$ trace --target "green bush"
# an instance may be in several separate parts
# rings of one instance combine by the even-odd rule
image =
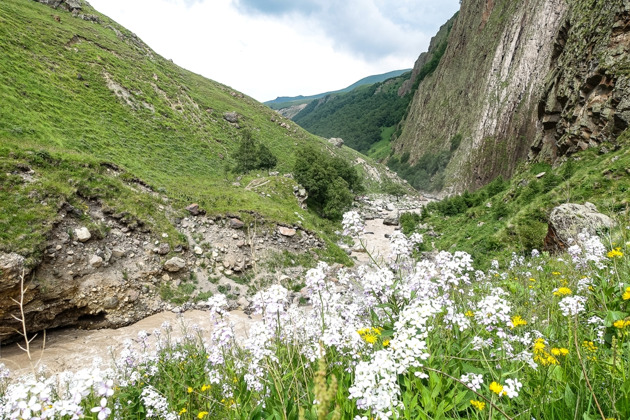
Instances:
[[[352,204],[353,194],[363,192],[363,187],[361,181],[355,169],[342,159],[333,157],[310,146],[299,150],[296,154],[294,169],[295,180],[307,190],[308,196],[307,204],[323,217],[333,220],[340,219],[344,211]]]
[[[236,163],[235,171],[239,173],[246,173],[252,170],[261,169],[270,169],[276,166],[277,162],[277,157],[271,152],[267,146],[254,139],[251,131],[246,129],[247,130],[243,130],[243,134],[235,157]]]

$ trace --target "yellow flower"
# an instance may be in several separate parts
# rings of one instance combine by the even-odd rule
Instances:
[[[474,400],[470,400],[471,405],[480,411],[484,410],[486,403],[481,401]]]
[[[494,392],[495,393],[500,396],[506,394],[505,390],[504,392],[503,390],[503,386],[498,383],[493,381],[490,385],[489,387],[490,391]]]
[[[390,340],[388,339],[384,339],[382,343],[383,347],[385,347],[389,346],[390,342]]]
[[[552,293],[556,296],[572,295],[572,290],[567,287],[561,287]]]
[[[203,385],[201,389],[202,392],[206,392],[204,391],[211,389],[211,385]]]
[[[538,353],[544,351],[545,347],[544,339],[543,338],[539,338],[535,341],[534,346],[534,353]]]
[[[532,282],[536,282],[536,279],[534,278],[529,278],[529,281]]]
[[[381,335],[382,329],[383,328],[365,328],[357,330],[357,332],[365,342],[372,345],[376,343],[378,341],[378,337]]]
[[[630,287],[627,287],[625,291],[622,296],[622,299],[625,300],[630,300]]]
[[[182,416],[181,415],[187,412],[187,409],[186,408],[182,408],[178,414],[178,415]]]
[[[565,348],[555,348],[555,347],[551,349],[551,354],[553,354],[555,356],[566,356],[569,352],[569,350]]]
[[[598,348],[598,347],[594,345],[593,341],[590,341],[584,340],[582,344],[582,345],[585,349],[586,350],[592,353],[596,352]]]
[[[553,274],[551,275],[555,275],[556,276],[562,274],[559,272],[555,271],[551,273]]]
[[[188,393],[192,393],[193,392],[193,388],[192,387],[188,387],[187,390]]]
[[[210,413],[206,411],[202,411],[198,413],[197,417],[198,419],[202,419],[208,415]]]
[[[623,257],[623,252],[621,252],[621,248],[619,247],[617,247],[607,253],[608,258],[619,258]]]
[[[614,322],[613,326],[619,329],[622,329],[626,327],[630,326],[630,320],[619,320],[615,322]]]
[[[512,329],[523,325],[527,325],[527,321],[525,320],[520,316],[517,315],[512,318]]]
[[[474,312],[470,310],[468,310],[465,314],[465,316],[470,317],[474,317]]]

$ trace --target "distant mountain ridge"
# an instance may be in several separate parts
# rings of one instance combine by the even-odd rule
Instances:
[[[368,76],[354,83],[343,89],[307,96],[300,95],[295,97],[281,96],[273,100],[264,102],[264,104],[269,106],[274,109],[279,109],[298,104],[289,104],[287,103],[297,102],[304,103],[327,96],[331,94],[347,92],[351,91],[360,86],[382,82],[388,79],[399,76],[407,72],[409,72],[413,69],[404,69],[402,70],[396,70],[381,74]]]

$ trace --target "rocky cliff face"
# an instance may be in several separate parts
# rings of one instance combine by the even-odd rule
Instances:
[[[630,2],[621,0],[603,1],[528,0],[517,2],[506,0],[463,0],[459,15],[449,36],[448,47],[435,73],[421,83],[416,93],[400,136],[392,146],[397,155],[409,151],[412,164],[428,153],[449,148],[451,137],[462,135],[461,145],[452,155],[446,169],[445,193],[477,188],[499,175],[510,176],[518,164],[527,158],[553,161],[568,153],[614,139],[627,125],[628,111],[627,86],[628,18]]]

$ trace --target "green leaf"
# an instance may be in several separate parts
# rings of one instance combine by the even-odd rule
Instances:
[[[615,311],[608,311],[608,312],[604,320],[604,322],[605,326],[609,328],[613,326],[614,322],[620,320],[625,319],[628,315],[629,314],[625,312]]]
[[[576,404],[576,397],[568,383],[565,387],[564,396],[564,401],[568,409],[574,409]]]

